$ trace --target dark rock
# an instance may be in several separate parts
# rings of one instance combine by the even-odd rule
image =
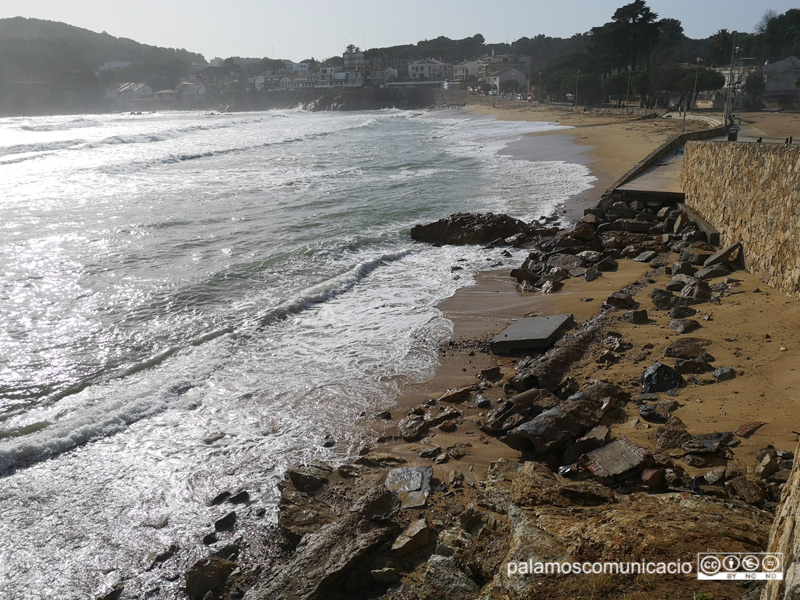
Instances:
[[[719,381],[726,381],[735,378],[736,374],[734,369],[730,367],[720,367],[715,370],[713,374],[715,378]]]
[[[715,264],[701,269],[695,273],[695,277],[702,280],[712,279],[729,275],[731,271],[728,267],[722,264]]]
[[[579,257],[586,263],[595,263],[601,260],[603,257],[602,253],[592,250],[587,250],[579,253],[576,255]]]
[[[655,269],[659,269],[669,267],[672,260],[672,255],[669,253],[658,253],[657,256],[650,260],[648,264],[651,268]]]
[[[676,360],[675,369],[679,374],[700,374],[713,371],[714,367],[704,361],[693,359],[688,360],[682,359]]]
[[[423,415],[412,414],[405,417],[398,422],[397,429],[400,436],[406,441],[413,441],[417,439],[422,435],[423,431],[427,429],[428,425]]]
[[[250,502],[250,497],[248,492],[243,490],[236,494],[232,496],[228,499],[229,502],[235,504],[244,504]]]
[[[610,222],[604,223],[598,226],[597,231],[599,233],[614,232],[619,231],[623,232],[644,233],[648,233],[652,224],[648,221],[637,219],[623,218]]]
[[[673,308],[678,301],[678,299],[675,295],[668,291],[657,288],[654,288],[651,293],[651,298],[654,305],[661,310],[669,310]]]
[[[725,488],[731,496],[738,498],[749,504],[756,505],[760,504],[764,499],[766,495],[765,491],[754,482],[745,476],[740,476],[725,482]]]
[[[639,471],[645,467],[650,456],[649,451],[632,443],[624,438],[620,438],[603,447],[583,455],[580,460],[581,466],[592,474],[596,479],[602,482],[610,482],[616,479],[620,479]]]
[[[673,319],[683,319],[691,317],[697,314],[697,310],[692,307],[679,302],[670,310],[669,316]]]
[[[434,554],[428,560],[424,575],[423,586],[427,594],[426,598],[431,600],[445,597],[449,600],[473,600],[478,596],[480,589],[458,566],[457,562],[453,557]]]
[[[448,421],[441,424],[437,427],[440,431],[449,433],[457,430],[457,424],[452,421]]]
[[[336,516],[331,506],[315,497],[290,489],[284,489],[281,494],[278,519],[278,525],[281,531],[291,543],[296,545],[305,535],[318,531],[321,527],[334,521]]]
[[[390,521],[398,512],[402,508],[400,498],[400,493],[395,494],[384,486],[380,486],[372,489],[354,503],[350,511],[351,513],[356,514],[372,523],[384,523]],[[426,480],[423,473],[423,488],[419,491],[425,491]],[[421,467],[425,470],[431,470],[431,467]]]
[[[318,463],[308,465],[295,467],[287,472],[288,477],[296,489],[303,492],[312,494],[328,482],[328,478],[333,471],[329,466]]]
[[[690,319],[679,319],[671,321],[668,325],[668,328],[673,330],[680,334],[684,334],[689,333],[698,329],[701,327],[698,321]]]
[[[230,491],[223,491],[216,496],[210,501],[209,505],[215,506],[221,504],[229,498],[231,494]]]
[[[185,579],[186,583],[186,592],[191,600],[203,600],[208,592],[216,594],[222,592],[229,576],[238,565],[234,562],[228,561],[215,556],[210,556],[196,562],[186,573]]]
[[[502,378],[502,369],[498,366],[490,367],[482,370],[479,375],[479,378],[489,381],[496,381]]]
[[[527,237],[526,233],[521,232],[513,235],[509,237],[504,240],[505,244],[511,246],[517,246],[522,244],[526,241]]]
[[[592,267],[585,270],[584,274],[584,278],[586,282],[591,282],[602,276],[602,273],[595,268]]]
[[[686,214],[681,212],[676,216],[675,221],[672,229],[674,233],[679,233],[685,229],[690,226],[690,221]]]
[[[387,586],[400,581],[400,575],[396,568],[390,567],[386,567],[370,571],[370,575],[375,583],[382,586]]]
[[[645,420],[658,423],[665,423],[669,417],[669,413],[664,414],[664,411],[659,410],[659,406],[648,404],[639,406],[639,415]]]
[[[490,399],[485,396],[481,394],[478,394],[475,399],[475,404],[477,408],[485,409],[486,408],[491,408],[492,405]]]
[[[677,388],[683,384],[683,377],[672,368],[656,361],[646,370],[642,373],[642,393],[649,393],[664,392]]]
[[[432,475],[432,467],[401,467],[390,470],[387,476],[385,484],[387,489],[395,494],[400,501],[402,509],[424,506],[430,493],[430,482]]]
[[[403,556],[423,547],[430,542],[430,530],[424,518],[413,522],[400,534],[391,547],[391,551],[398,556]]]
[[[233,529],[236,522],[237,517],[235,511],[231,511],[224,516],[219,519],[215,521],[214,526],[216,531],[225,531]]]
[[[615,494],[607,488],[594,482],[588,481],[571,481],[554,473],[545,465],[532,461],[525,461],[513,479],[510,494],[510,500],[514,505],[523,507],[544,506],[553,507],[594,506],[612,503],[616,502]]]
[[[681,298],[685,299],[693,303],[699,303],[707,301],[712,297],[712,291],[708,283],[702,280],[698,280],[688,284],[681,290]]]
[[[619,308],[630,308],[636,306],[637,304],[632,295],[624,292],[614,292],[608,296],[606,303],[611,306]]]
[[[247,597],[256,600],[266,600],[289,598],[312,600],[326,598],[340,597],[346,588],[347,577],[356,572],[361,572],[371,588],[372,582],[369,574],[378,548],[386,544],[396,534],[397,528],[389,522],[385,525],[371,518],[386,502],[394,499],[392,493],[382,487],[371,490],[356,502],[349,512],[336,521],[307,536],[288,559],[277,562],[270,570],[269,577],[261,577],[254,588],[249,591]],[[347,597],[355,597],[348,593]]]
[[[680,252],[679,259],[680,262],[688,262],[695,265],[701,265],[714,253],[702,249],[689,247],[684,249]]]
[[[681,446],[683,450],[697,454],[713,454],[718,452],[730,442],[732,435],[728,432],[714,433],[694,435]]]
[[[374,414],[373,417],[377,419],[386,420],[391,420],[392,417],[390,411],[380,411]]]
[[[179,550],[179,545],[173,544],[160,552],[152,553],[148,556],[146,570],[149,571],[157,566],[173,557]]]
[[[696,282],[696,278],[689,275],[678,274],[674,274],[672,279],[667,286],[668,291],[680,291],[689,284]]]
[[[623,319],[627,322],[634,324],[646,324],[648,321],[648,315],[646,309],[641,309],[639,310],[632,310],[628,311],[623,315]]]
[[[778,471],[778,462],[774,456],[767,454],[761,460],[755,469],[755,474],[763,479],[766,479],[770,477]]]
[[[583,436],[567,446],[562,454],[561,459],[562,464],[570,465],[576,462],[582,454],[594,450],[603,446],[608,442],[610,431],[606,426],[599,425],[594,427],[587,433]]]
[[[657,252],[648,250],[637,255],[637,256],[632,259],[637,262],[649,262],[655,258],[658,254]]]
[[[240,552],[239,546],[235,543],[226,545],[219,549],[214,552],[213,556],[226,560],[235,561],[238,556]]]
[[[595,265],[596,269],[602,272],[606,272],[615,271],[618,269],[618,264],[616,260],[609,256],[606,256]]]
[[[547,294],[554,293],[558,291],[563,287],[563,283],[560,281],[554,281],[546,281],[541,287],[541,292]]]
[[[672,342],[665,348],[664,357],[677,358],[687,360],[698,360],[706,362],[714,362],[715,358],[706,352],[705,347],[709,345],[710,341],[698,338],[688,337],[684,338],[680,338]]]
[[[691,437],[686,426],[681,419],[672,415],[664,425],[660,426],[656,431],[657,449],[661,450],[677,448],[681,448]]]
[[[612,203],[608,208],[606,212],[606,215],[609,220],[624,219],[628,219],[635,218],[637,215],[636,211],[631,208],[626,202],[620,200]]]
[[[719,468],[704,474],[703,478],[706,483],[710,485],[715,485],[723,483],[725,478],[725,468]]]
[[[553,254],[547,260],[548,266],[560,268],[568,271],[571,269],[583,266],[583,262],[579,257],[569,254]]]
[[[572,401],[568,400],[560,402],[557,406],[541,413],[529,421],[518,426],[508,432],[501,440],[513,448],[529,453],[542,454],[560,448],[597,423],[604,413],[607,396],[593,392],[578,400]]]
[[[705,468],[709,466],[708,460],[704,457],[692,454],[689,454],[684,457],[687,466],[695,468]]]
[[[589,241],[593,240],[595,236],[595,229],[590,223],[584,220],[585,221],[580,222],[569,232],[569,236],[578,240]]]
[[[719,264],[727,264],[737,260],[741,261],[742,246],[741,241],[718,251],[709,257],[704,261],[703,266],[707,267]]]
[[[678,261],[671,264],[671,274],[674,276],[679,274],[684,275],[693,276],[696,271],[695,266],[691,263],[687,261],[682,262]]]
[[[124,590],[124,585],[122,582],[118,582],[107,592],[96,599],[97,600],[119,600]]]
[[[488,243],[499,238],[505,239],[520,233],[527,235],[533,233],[533,228],[524,222],[505,215],[466,213],[456,213],[434,223],[426,225],[418,225],[411,228],[410,233],[412,239],[424,242],[440,244],[451,244],[455,245]]]
[[[211,545],[217,542],[218,538],[216,532],[212,532],[208,534],[207,534],[203,537],[202,542],[205,545]]]
[[[665,484],[665,470],[660,468],[650,468],[642,470],[641,479],[642,483],[652,488],[662,488]]]

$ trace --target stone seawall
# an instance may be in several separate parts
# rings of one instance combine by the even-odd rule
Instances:
[[[761,600],[779,600],[800,598],[800,524],[798,520],[800,516],[800,461],[795,461],[790,478],[785,485],[782,499],[770,532],[768,552],[778,552],[783,554],[784,581],[769,581],[761,595]],[[799,445],[794,456],[800,451]]]
[[[686,197],[686,205],[700,213],[709,223],[721,232],[722,244],[727,245],[742,241],[747,269],[766,283],[796,297],[800,296],[800,147],[788,145],[721,142],[688,142],[686,146],[681,181]]]
[[[528,106],[528,103],[498,96],[487,96],[472,94],[459,90],[432,89],[436,105],[460,106],[471,105],[480,105],[508,109],[514,109]],[[575,107],[568,104],[543,104],[542,106],[552,109],[560,109],[566,112],[589,112],[598,114],[621,115],[627,115],[637,117],[652,116],[664,111],[632,107],[628,108],[621,108],[582,106]]]

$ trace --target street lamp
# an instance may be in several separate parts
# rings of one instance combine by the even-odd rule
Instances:
[[[579,80],[580,70],[577,70],[576,80],[575,101],[574,105],[575,109],[577,108],[578,98],[578,86]]]
[[[628,74],[627,82],[626,97],[626,109],[629,102],[629,92],[630,86],[631,72],[632,70],[630,65],[627,66]]]
[[[697,84],[699,72],[699,65],[702,60],[699,56],[696,59],[697,64],[696,68],[696,72],[693,91],[691,102],[692,114],[694,114],[695,103],[696,95]]]
[[[739,48],[735,46],[735,36],[734,36],[732,49],[731,60],[729,71],[728,90],[728,94],[726,99],[723,117],[723,124],[727,129],[728,125],[728,122],[733,105],[734,77],[734,65]]]
[[[692,107],[692,115],[694,112],[693,108],[697,85],[697,81],[699,70],[700,57],[695,58],[697,62],[696,73],[693,92],[688,104]],[[688,107],[684,106],[683,114],[682,133],[685,132],[686,119],[687,115]]]
[[[537,98],[537,102],[541,104],[541,79],[542,73],[543,72],[539,71],[538,75]]]

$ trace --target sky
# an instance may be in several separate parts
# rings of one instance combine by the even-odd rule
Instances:
[[[282,58],[297,61],[313,57],[319,60],[339,54],[351,43],[366,49],[411,43],[444,35],[455,40],[481,33],[489,43],[511,42],[524,36],[533,37],[539,34],[565,38],[608,22],[616,9],[632,0],[409,0],[389,3],[382,0],[303,0],[299,2],[263,0],[139,0],[124,3],[111,0],[3,0],[0,4],[0,18],[19,16],[57,21],[153,45],[182,48],[203,54],[208,59],[233,56]],[[680,20],[688,38],[706,38],[721,28],[751,33],[768,8],[779,14],[798,6],[797,0],[766,0],[762,6],[752,0],[650,0],[646,3],[660,17]]]

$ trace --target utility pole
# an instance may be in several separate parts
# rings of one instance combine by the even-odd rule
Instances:
[[[697,86],[699,71],[699,65],[702,60],[699,56],[696,59],[697,64],[696,69],[693,92],[691,100],[692,114],[694,114],[695,101],[696,95]]]
[[[629,101],[629,92],[630,86],[631,72],[632,70],[630,65],[627,66],[628,74],[627,82],[626,97],[626,103],[625,101],[626,109]]]
[[[580,70],[577,70],[576,79],[575,101],[574,106],[575,110],[577,108],[578,98],[578,88],[579,80]]]
[[[727,129],[728,125],[728,121],[732,108],[732,99],[734,87],[734,65],[737,49],[735,45],[735,35],[733,41],[729,73],[728,90],[723,117],[723,126]]]

